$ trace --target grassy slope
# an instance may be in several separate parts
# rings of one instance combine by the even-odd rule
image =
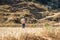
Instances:
[[[7,5],[0,5],[0,21],[1,19],[0,24],[3,24],[1,23],[10,24],[18,24],[16,23],[15,23],[12,21],[9,20],[15,20],[13,19],[19,18],[19,19],[25,15],[27,14],[28,15],[32,15],[30,19],[28,18],[30,17],[26,18],[29,19],[28,21],[29,23],[30,21],[29,20],[30,20],[34,19],[32,20],[37,20],[37,23],[41,24],[45,25],[43,24],[48,24],[48,21],[50,25],[51,24],[53,25],[59,22],[46,20],[44,18],[48,17],[46,18],[50,17],[48,16],[53,16],[53,18],[50,20],[55,20],[56,18],[60,18],[59,16],[60,14],[56,16],[54,16],[53,15],[59,14],[56,12],[58,11],[48,11],[47,6],[40,4],[31,2],[30,4],[29,1],[27,7],[30,8],[29,4],[30,5],[36,5],[31,7],[33,9],[35,7],[39,8],[40,9],[41,8],[45,10],[47,11],[44,11],[40,12],[34,13],[36,11],[33,11],[33,13],[29,12],[31,11],[27,9],[23,9],[23,11],[20,12],[20,10],[22,10],[22,8],[20,9],[19,7],[16,11],[16,8],[18,8],[13,6]],[[39,19],[39,20],[35,18],[39,16],[37,15],[41,16],[42,13],[43,18]],[[15,8],[16,12],[11,12],[10,10],[11,8]],[[2,14],[9,14],[9,16],[6,16]],[[24,6],[23,4],[27,4],[23,2],[24,3],[18,3],[21,4]],[[15,15],[20,15],[18,16],[13,16]],[[38,14],[36,13],[40,13]],[[39,11],[39,10],[38,9],[38,11]],[[12,15],[11,16],[11,14],[12,14]],[[12,18],[11,19],[11,17],[12,17]],[[6,19],[8,20],[5,20]],[[41,20],[42,19],[44,20]],[[7,23],[5,23],[5,22],[6,22]],[[32,25],[31,24],[31,26],[32,26]],[[34,26],[35,26],[35,25],[34,24]]]

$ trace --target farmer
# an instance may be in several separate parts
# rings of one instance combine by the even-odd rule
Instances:
[[[22,28],[25,28],[25,24],[26,22],[25,18],[22,18],[21,20]]]

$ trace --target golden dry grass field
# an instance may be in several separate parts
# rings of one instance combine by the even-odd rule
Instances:
[[[60,32],[59,29],[60,31],[60,27],[56,28],[52,28],[48,29],[46,27],[44,28],[27,28],[15,27],[0,27],[0,40],[60,40],[60,34],[59,36]]]
[[[7,4],[0,5],[0,40],[60,40],[60,11],[56,9],[57,10],[50,10],[48,9],[48,5],[44,5],[36,2],[22,2],[20,3],[15,4],[11,5]],[[22,25],[20,21],[22,17],[25,17],[26,19],[26,27],[24,28],[21,27]]]

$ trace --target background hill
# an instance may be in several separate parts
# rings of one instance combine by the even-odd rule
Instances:
[[[37,24],[35,23],[42,24],[51,24],[49,25],[59,24],[60,26],[60,14],[59,10],[60,12],[59,7],[59,0],[57,1],[55,0],[53,2],[50,0],[49,1],[47,0],[46,1],[42,0],[38,1],[40,0],[34,0],[36,1],[32,0],[28,1],[30,0],[7,0],[3,1],[5,0],[0,0],[0,24],[20,24],[20,19],[23,17],[25,17],[27,21],[27,24]],[[58,5],[57,4],[58,1]],[[50,4],[51,2],[51,6]]]

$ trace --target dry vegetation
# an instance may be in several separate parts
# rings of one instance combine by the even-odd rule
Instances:
[[[53,25],[58,24],[56,25],[60,25],[59,21],[60,23],[60,12],[57,11],[59,10],[55,10],[49,11],[46,5],[39,4],[39,3],[30,2],[26,3],[28,2],[24,2],[20,3],[12,5],[0,5],[0,27],[3,23],[5,25],[6,23],[8,27],[8,25],[13,25],[11,24],[19,26],[20,22],[20,20],[23,16],[24,17],[27,19],[27,22],[25,23],[29,24],[36,24],[36,23],[40,25],[41,24],[42,25],[47,24],[47,23],[53,26]],[[48,22],[49,22],[50,23],[48,23]],[[28,26],[28,25],[27,24],[27,26]],[[31,26],[32,26],[33,25],[31,25]],[[34,25],[34,26],[35,26],[36,25]]]
[[[6,5],[0,5],[0,40],[60,40],[60,12],[57,10],[48,10],[48,6],[47,5],[39,4],[41,3],[29,2],[23,2],[19,3],[11,5],[7,4],[9,5],[5,4]],[[21,24],[20,19],[23,17],[25,17],[27,21],[26,22],[26,28],[25,29],[21,28]],[[33,27],[35,28],[32,28]]]
[[[50,27],[50,29],[45,28],[47,27],[43,28],[27,28],[23,29],[19,27],[20,28],[15,27],[15,28],[8,27],[10,28],[6,27],[2,27],[4,28],[0,28],[0,40],[60,40],[60,37],[59,33],[60,35],[59,29],[60,31],[60,28],[55,28],[51,27],[53,28]],[[6,30],[6,28],[7,28],[7,29]],[[48,30],[49,30],[49,31],[48,32]],[[54,32],[53,33],[53,31],[54,31]]]

